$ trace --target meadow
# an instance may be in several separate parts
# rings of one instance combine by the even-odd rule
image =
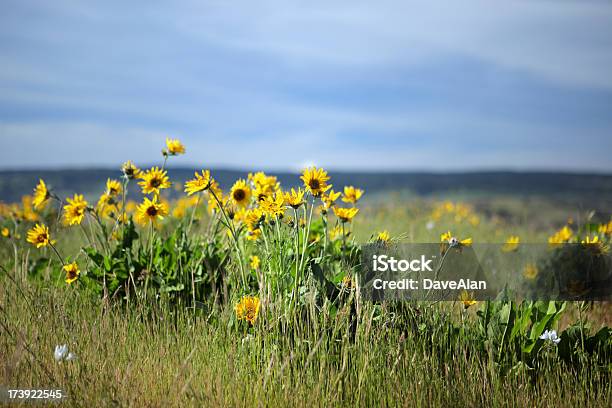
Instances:
[[[170,179],[165,168],[170,160],[178,160],[187,150],[178,140],[167,140],[158,168],[140,169],[128,161],[94,201],[78,194],[63,197],[41,179],[21,202],[0,204],[0,385],[12,389],[63,389],[67,406],[470,406],[611,406],[612,395],[610,381],[612,338],[609,302],[561,301],[477,301],[468,294],[451,302],[368,302],[360,299],[357,275],[362,244],[392,245],[401,242],[433,242],[453,246],[470,245],[474,242],[498,242],[516,248],[527,242],[543,242],[552,246],[575,242],[591,249],[594,257],[608,256],[612,225],[611,214],[582,208],[561,208],[555,202],[539,201],[528,210],[522,200],[509,197],[467,198],[448,194],[426,199],[398,192],[371,196],[358,187],[334,184],[334,176],[319,168],[305,169],[293,188],[284,188],[275,177],[258,171],[222,190],[213,173],[202,169],[184,184]],[[143,196],[130,197],[130,186],[137,186]],[[536,279],[539,271],[530,269],[527,278]]]

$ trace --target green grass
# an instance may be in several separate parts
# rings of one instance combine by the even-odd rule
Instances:
[[[438,406],[610,406],[609,373],[589,369],[571,370],[556,362],[544,363],[536,377],[520,370],[501,376],[492,362],[484,361],[472,350],[469,340],[445,347],[443,325],[422,336],[391,321],[372,321],[370,308],[363,309],[355,336],[349,335],[350,328],[343,317],[318,316],[319,326],[333,329],[297,328],[282,336],[278,330],[255,330],[250,341],[232,325],[232,315],[226,312],[212,321],[201,315],[194,318],[192,313],[109,306],[69,288],[51,289],[20,282],[19,288],[5,280],[0,291],[3,325],[0,347],[3,383],[10,387],[29,388],[62,388],[69,394],[67,404],[74,406],[242,406],[246,405],[289,406],[371,405]],[[79,356],[77,361],[58,363],[53,359],[54,345],[64,343]],[[422,312],[433,322],[451,318],[441,308],[422,306]],[[442,347],[432,347],[432,342],[442,342]]]
[[[195,310],[161,301],[134,299],[129,303],[102,299],[76,286],[56,285],[46,272],[38,280],[28,277],[28,265],[41,253],[24,245],[18,252],[18,262],[14,264],[12,246],[2,245],[0,263],[7,271],[0,279],[0,384],[12,388],[61,388],[67,392],[66,406],[451,406],[611,406],[610,361],[601,362],[601,356],[578,355],[578,364],[567,364],[560,360],[554,347],[542,348],[535,366],[529,368],[511,355],[495,360],[491,344],[479,338],[478,320],[473,308],[465,312],[460,302],[387,304],[356,303],[350,292],[337,310],[316,294],[312,278],[305,279],[303,303],[297,314],[286,317],[285,299],[273,298],[263,309],[257,324],[250,328],[235,318],[231,304],[217,304],[206,300]],[[446,229],[481,242],[502,242],[510,233],[520,235],[523,241],[543,241],[550,231],[482,216],[478,226],[443,217],[432,230],[425,227],[432,213],[428,203],[413,201],[403,204],[373,204],[362,210],[355,222],[354,238],[361,243],[383,228],[412,242],[436,242]],[[593,332],[609,321],[609,304],[594,303],[587,309]],[[82,242],[78,228],[62,235],[57,245],[62,253],[74,253]],[[55,345],[66,343],[78,357],[75,361],[58,363],[52,358]],[[577,308],[571,306],[559,326],[567,326],[577,318]],[[206,230],[204,224],[194,235]]]

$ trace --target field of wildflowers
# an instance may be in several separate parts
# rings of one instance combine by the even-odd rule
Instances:
[[[328,405],[573,406],[580,404],[607,406],[611,403],[612,332],[607,302],[515,301],[501,297],[497,301],[477,302],[466,291],[454,302],[371,303],[359,299],[356,276],[362,243],[437,242],[451,246],[468,246],[477,240],[502,242],[508,252],[541,236],[519,227],[505,231],[466,203],[446,201],[404,206],[361,206],[365,191],[353,186],[333,186],[333,178],[323,168],[306,168],[300,176],[300,188],[284,189],[274,176],[257,171],[223,191],[209,169],[196,172],[191,180],[177,185],[168,175],[167,164],[187,152],[181,141],[167,138],[159,166],[143,170],[128,160],[95,203],[78,194],[61,198],[41,179],[32,194],[16,204],[0,203],[0,309],[1,385],[17,388],[58,388],[67,392],[65,403],[76,406]],[[579,223],[573,221],[548,235],[547,244],[577,243],[591,248],[595,257],[609,253],[612,221],[594,222],[592,213]],[[541,273],[535,265],[524,270],[524,277],[535,281]],[[129,197],[128,185],[138,184],[142,196]]]

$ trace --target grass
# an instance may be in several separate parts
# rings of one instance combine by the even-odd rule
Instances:
[[[283,301],[268,304],[265,315],[252,329],[237,322],[230,306],[204,302],[198,310],[171,306],[163,301],[137,300],[132,303],[106,301],[75,286],[55,285],[52,281],[27,278],[29,252],[19,253],[21,261],[15,267],[9,260],[13,252],[5,245],[2,264],[10,271],[0,279],[0,355],[1,384],[17,388],[61,388],[68,393],[67,406],[362,406],[383,405],[406,406],[607,406],[611,404],[610,363],[602,365],[585,356],[580,365],[567,365],[555,357],[555,349],[544,349],[535,369],[513,361],[511,370],[501,370],[499,364],[473,334],[478,332],[478,321],[473,310],[465,312],[459,302],[382,305],[365,304],[356,312],[352,296],[335,311],[328,303],[307,294],[300,314],[284,320]],[[426,242],[437,238],[425,225],[431,213],[420,203],[390,206],[370,205],[355,222],[355,237],[363,243],[374,232],[388,227],[392,233],[404,232],[404,239]],[[500,241],[505,233],[497,223],[485,218],[476,225],[455,224],[442,220],[447,226],[481,241]],[[588,311],[593,329],[609,323],[610,305],[594,303]],[[75,361],[57,363],[52,356],[55,345],[65,343],[79,356]],[[79,233],[66,234],[58,244],[62,252],[78,247]],[[559,327],[570,325],[577,316],[576,308],[570,308]],[[315,293],[313,280],[305,281],[306,293]],[[530,232],[525,228],[511,231],[529,237]]]
[[[4,280],[0,294],[3,321],[0,345],[4,385],[22,388],[61,388],[68,393],[68,404],[72,406],[235,406],[255,405],[276,406],[352,406],[356,405],[443,406],[610,406],[609,373],[588,369],[572,370],[555,361],[546,362],[535,377],[527,371],[518,370],[502,377],[492,362],[483,360],[468,340],[446,345],[443,320],[453,318],[444,307],[420,305],[424,320],[440,324],[425,336],[391,320],[372,320],[372,309],[365,308],[355,334],[350,335],[350,326],[341,312],[335,319],[324,314],[317,316],[318,328],[294,328],[290,334],[281,335],[279,330],[257,330],[248,338],[233,326],[232,313],[224,312],[216,319],[187,312],[104,304],[71,288],[50,288],[19,281],[19,288]],[[58,363],[52,357],[53,346],[64,342],[79,355],[77,361]]]

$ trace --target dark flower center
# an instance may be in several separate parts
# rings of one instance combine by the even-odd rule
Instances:
[[[148,207],[146,211],[147,215],[151,217],[155,217],[158,213],[157,207],[151,206],[149,207]]]
[[[150,185],[155,188],[159,187],[160,186],[162,182],[161,179],[157,178],[152,178],[150,182]]]
[[[311,179],[309,183],[309,187],[313,190],[317,190],[320,188],[320,184],[319,180],[315,179]]]
[[[235,191],[233,195],[234,200],[239,202],[245,199],[246,195],[245,191],[241,189],[239,189]]]

